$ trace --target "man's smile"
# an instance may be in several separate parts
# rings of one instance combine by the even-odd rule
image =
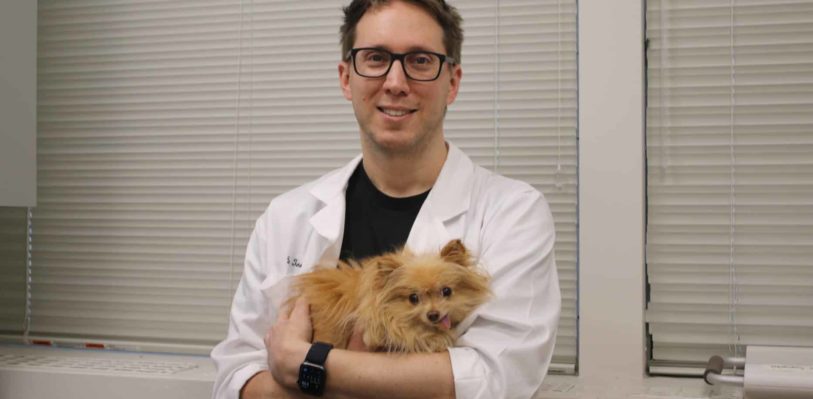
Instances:
[[[411,114],[417,111],[416,109],[405,108],[401,107],[386,107],[380,106],[376,108],[383,113],[391,117],[401,117],[406,115]]]

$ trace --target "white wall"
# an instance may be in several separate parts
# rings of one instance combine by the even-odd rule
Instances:
[[[602,380],[641,380],[645,374],[644,295],[645,280],[644,265],[645,166],[644,149],[644,49],[643,2],[639,0],[579,0],[579,216],[580,230],[579,243],[580,359],[580,377],[590,384]]]
[[[0,206],[34,206],[36,202],[36,72],[37,2],[29,0],[1,0],[0,5]]]

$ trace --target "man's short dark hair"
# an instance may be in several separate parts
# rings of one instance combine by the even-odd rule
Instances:
[[[444,0],[402,0],[409,3],[417,5],[434,17],[441,27],[444,33],[443,41],[447,55],[452,57],[458,65],[461,61],[461,49],[463,40],[462,19],[456,8],[447,4]],[[344,10],[344,22],[340,29],[341,41],[341,56],[343,60],[355,43],[356,27],[359,21],[369,9],[385,5],[396,0],[353,0]]]

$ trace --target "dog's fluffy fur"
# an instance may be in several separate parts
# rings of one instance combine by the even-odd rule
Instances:
[[[416,255],[406,249],[366,259],[360,262],[340,263],[336,268],[319,268],[296,277],[293,283],[293,296],[287,301],[290,306],[300,294],[305,296],[310,304],[314,333],[314,341],[328,342],[339,348],[345,348],[355,328],[362,330],[364,344],[372,350],[395,352],[439,352],[454,344],[457,337],[455,327],[476,308],[490,297],[489,278],[477,268],[467,250],[459,240],[452,240],[437,254]]]

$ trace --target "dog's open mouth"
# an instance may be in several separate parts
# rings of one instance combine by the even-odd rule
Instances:
[[[448,314],[447,314],[437,322],[439,328],[443,330],[447,330],[451,329],[451,321]]]

